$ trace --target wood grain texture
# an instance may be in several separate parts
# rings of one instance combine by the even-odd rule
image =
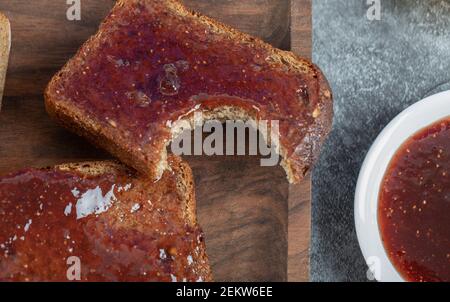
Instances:
[[[208,251],[216,281],[287,281],[305,281],[308,277],[310,222],[310,179],[297,186],[289,187],[281,167],[260,167],[258,157],[185,157],[191,165],[195,176],[199,219],[205,231]],[[59,127],[48,118],[44,108],[42,93],[51,76],[73,55],[81,44],[96,31],[98,25],[114,4],[114,0],[82,0],[82,21],[67,21],[65,1],[43,0],[16,0],[12,1],[0,1],[0,8],[10,19],[13,33],[11,57],[6,82],[4,104],[0,117],[0,174],[29,166],[47,166],[69,162],[108,158],[108,154],[95,148],[80,138]],[[303,55],[310,55],[310,23],[306,22],[297,29],[298,24],[302,24],[303,15],[308,11],[309,1],[292,0],[293,7],[290,0],[184,0],[188,6],[261,38],[279,48],[290,49],[291,42],[298,40],[298,34],[307,40],[305,44],[296,41],[295,51]],[[297,10],[302,14],[295,14]]]
[[[291,50],[296,53],[303,57],[310,58],[312,57],[312,0],[291,0],[291,29],[290,33],[291,37]]]
[[[309,265],[310,261],[309,252],[311,233],[311,182],[309,175],[300,185],[290,185],[289,191],[288,242],[288,281],[309,281]],[[312,46],[312,5],[311,0],[291,0],[291,50],[301,56],[311,58]]]

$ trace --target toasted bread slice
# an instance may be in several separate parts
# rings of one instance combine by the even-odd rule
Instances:
[[[174,137],[179,134],[178,122],[186,121],[189,125],[194,126],[193,116],[195,112],[202,112],[207,119],[257,121],[279,121],[281,163],[291,182],[299,182],[317,158],[322,144],[331,127],[332,117],[332,96],[325,77],[316,66],[292,53],[276,49],[260,40],[240,32],[209,18],[188,10],[177,0],[119,0],[96,34],[85,43],[74,57],[52,79],[45,92],[47,112],[62,124],[107,150],[129,165],[155,179],[159,178],[167,167],[166,160],[166,148]],[[268,130],[266,137],[271,135]]]
[[[6,76],[7,69],[8,65],[9,55],[11,44],[11,30],[9,21],[7,17],[0,12],[0,111],[2,106],[2,101]]]
[[[177,158],[171,156],[168,161],[171,171],[166,171],[156,184],[140,177],[120,164],[112,162],[97,162],[61,165],[51,169],[31,169],[7,175],[0,179],[0,281],[66,281],[77,280],[79,271],[80,281],[211,281],[211,276],[202,233],[196,222],[194,189],[190,168]]]

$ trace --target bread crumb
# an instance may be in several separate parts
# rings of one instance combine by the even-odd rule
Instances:
[[[141,207],[141,205],[137,203],[133,205],[130,212],[133,213],[137,212]]]
[[[117,123],[113,120],[108,120],[108,122],[112,127],[116,128],[117,127]]]
[[[319,117],[319,116],[321,112],[320,108],[317,107],[313,112],[312,114],[313,118],[315,118]]]

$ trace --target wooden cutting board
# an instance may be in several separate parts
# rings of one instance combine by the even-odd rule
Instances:
[[[309,176],[299,185],[289,186],[280,167],[260,167],[257,157],[225,157],[190,157],[184,158],[191,164],[195,177],[199,219],[205,231],[207,247],[216,281],[307,281],[309,273],[309,258],[311,189]],[[10,62],[7,76],[3,109],[0,115],[0,174],[29,166],[51,166],[59,163],[109,158],[107,154],[61,128],[49,119],[44,109],[42,93],[51,76],[73,55],[81,44],[96,31],[98,25],[114,4],[114,0],[81,0],[81,21],[68,21],[66,15],[68,7],[65,1],[43,0],[0,1],[0,9],[10,18],[12,30],[12,45]],[[275,46],[284,49],[291,49],[301,55],[309,57],[311,50],[311,0],[184,0],[188,6],[261,38]]]

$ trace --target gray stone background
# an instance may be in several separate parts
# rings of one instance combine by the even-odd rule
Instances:
[[[402,110],[426,96],[449,89],[450,73],[450,0],[380,0],[382,11],[380,21],[369,21],[366,15],[369,7],[366,0],[313,0],[313,60],[321,67],[331,84],[335,99],[335,114],[334,129],[324,149],[319,163],[313,175],[313,221],[311,277],[312,281],[366,281],[366,267],[358,245],[354,225],[353,207],[356,182],[360,167],[368,150],[378,134]]]

